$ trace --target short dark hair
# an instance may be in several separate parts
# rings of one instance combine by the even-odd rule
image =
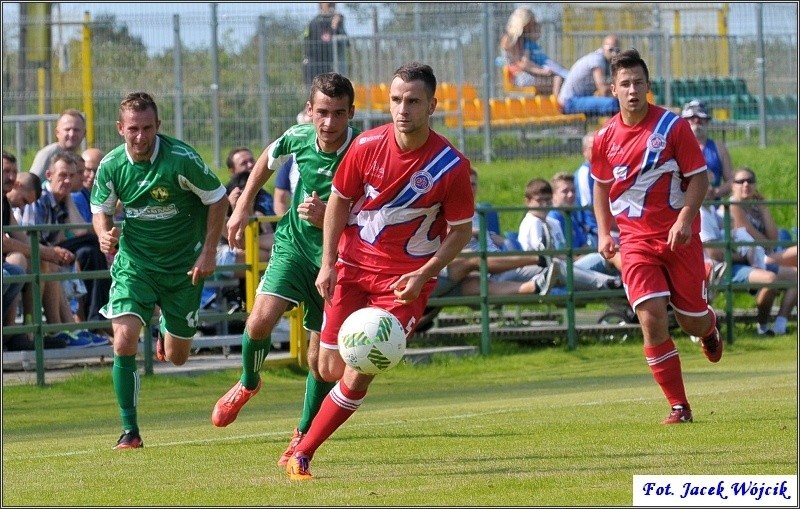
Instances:
[[[17,181],[22,185],[23,189],[30,191],[33,190],[35,194],[37,200],[41,197],[42,191],[42,185],[41,180],[37,174],[29,172],[22,172],[17,174]]]
[[[393,77],[400,77],[405,83],[418,80],[423,82],[426,88],[429,93],[430,97],[434,97],[437,86],[437,81],[432,68],[428,65],[417,62],[411,62],[403,65],[396,70]]]
[[[629,49],[613,57],[611,63],[611,71],[612,81],[615,79],[617,74],[620,69],[630,69],[638,66],[642,68],[647,82],[650,83],[649,72],[647,65],[636,49]]]
[[[234,155],[240,152],[245,151],[252,153],[252,151],[247,147],[243,146],[239,146],[234,148],[229,151],[226,160],[226,165],[228,169],[233,169],[234,164],[232,159]]]
[[[3,150],[3,156],[2,156],[4,160],[8,160],[10,163],[15,164],[17,163],[17,160],[15,156],[9,152]]]
[[[120,104],[119,110],[120,120],[121,120],[123,111],[129,110],[137,112],[145,111],[150,108],[155,112],[155,120],[158,121],[158,108],[152,96],[145,92],[134,92],[127,95]]]
[[[243,189],[246,185],[246,184],[251,172],[249,171],[244,171],[237,174],[233,175],[229,181],[226,186],[226,190],[229,195],[234,189],[238,188]]]
[[[525,199],[531,199],[535,196],[540,195],[552,196],[553,192],[551,184],[547,180],[540,178],[533,178],[527,183],[525,193]]]
[[[315,93],[319,91],[328,97],[335,98],[347,97],[348,101],[348,106],[352,106],[355,99],[355,95],[354,88],[350,80],[341,74],[334,72],[327,72],[315,76],[312,82],[309,98],[309,101],[313,106]]]

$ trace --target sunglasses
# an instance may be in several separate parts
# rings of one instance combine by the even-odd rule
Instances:
[[[750,185],[755,184],[756,181],[755,178],[749,177],[751,178],[747,178],[735,180],[733,182],[737,184],[745,184],[743,183],[752,184]]]

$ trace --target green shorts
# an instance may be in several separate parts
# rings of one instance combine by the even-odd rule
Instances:
[[[137,315],[145,326],[151,322],[155,305],[160,306],[165,330],[175,337],[190,339],[195,335],[197,328],[200,299],[203,287],[202,281],[193,286],[190,277],[184,273],[166,273],[146,271],[120,252],[118,253],[110,270],[112,281],[108,303],[101,310],[101,314],[109,319],[128,314]]]
[[[310,331],[321,332],[323,313],[323,300],[315,286],[315,282],[320,268],[292,249],[276,243],[273,248],[269,263],[257,290],[257,294],[266,294],[276,296],[288,301],[294,306],[304,303],[304,328]]]

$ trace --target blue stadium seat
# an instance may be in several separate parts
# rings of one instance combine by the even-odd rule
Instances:
[[[504,231],[505,241],[504,250],[511,251],[521,251],[522,247],[518,239],[518,231]]]
[[[500,232],[500,226],[499,217],[497,211],[493,210],[489,210],[486,214],[486,218],[487,230],[494,233],[499,234]],[[487,203],[478,203],[476,208],[491,209],[493,204]]]

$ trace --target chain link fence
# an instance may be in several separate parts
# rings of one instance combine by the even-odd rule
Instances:
[[[510,127],[495,122],[495,106],[509,95],[498,60],[498,41],[511,11],[518,6],[532,7],[542,25],[541,45],[546,52],[567,67],[584,54],[598,48],[607,32],[619,35],[623,47],[636,47],[650,64],[656,103],[673,108],[698,95],[712,103],[716,125],[727,130],[729,143],[765,143],[768,132],[772,141],[797,142],[797,3],[640,3],[416,3],[339,3],[348,37],[343,54],[337,54],[337,66],[359,85],[387,84],[396,66],[413,59],[431,63],[441,84],[468,85],[477,97],[463,97],[434,118],[435,128],[452,138],[471,158],[490,160],[499,156],[528,157],[580,152],[578,139],[602,119],[591,119],[559,129],[536,124]],[[108,4],[74,3],[3,3],[3,148],[21,151],[22,161],[48,142],[53,132],[43,121],[12,121],[20,116],[51,114],[73,107],[85,112],[90,123],[86,142],[107,151],[121,142],[115,126],[119,101],[128,92],[144,90],[153,94],[159,105],[163,131],[181,137],[204,153],[209,164],[220,167],[227,149],[241,145],[260,147],[294,123],[308,96],[302,79],[303,33],[318,4],[289,3],[279,4],[122,4],[109,11]],[[477,108],[478,122],[465,129],[466,105]],[[389,116],[360,115],[366,127]]]

